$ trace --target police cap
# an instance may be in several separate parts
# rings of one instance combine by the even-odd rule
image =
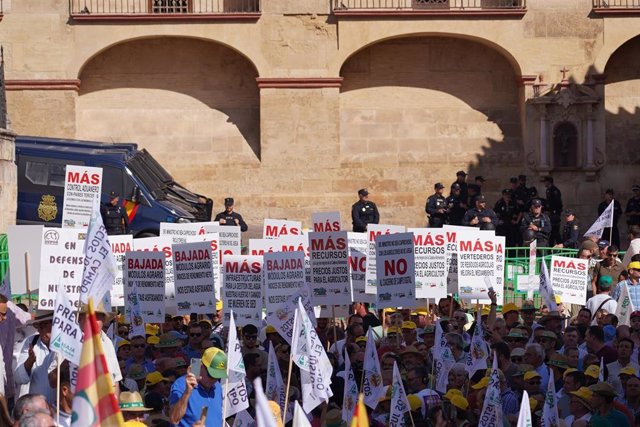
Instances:
[[[535,207],[539,207],[542,206],[542,203],[540,199],[533,199],[531,202],[531,206]]]
[[[451,186],[451,190],[461,190],[461,186],[457,183],[453,183]]]
[[[456,176],[467,176],[467,173],[461,170],[456,172]]]
[[[477,202],[482,202],[480,203],[486,202],[485,196],[481,194],[477,195],[475,198],[476,203]]]
[[[358,191],[358,195],[361,196],[367,196],[369,193],[366,188],[364,188],[359,190]]]
[[[565,209],[563,213],[564,213],[564,217],[565,216],[575,215],[575,211],[572,209],[568,208],[566,209]]]
[[[510,189],[503,189],[502,192],[503,195],[507,195],[511,196],[513,195],[513,191]]]
[[[553,177],[549,176],[545,176],[542,178],[542,182],[548,182],[552,184],[553,184],[554,180]]]
[[[519,181],[520,180],[524,180],[522,181],[526,180],[527,177],[525,177],[527,176],[522,174],[518,176]]]
[[[443,184],[439,182],[435,184],[434,187],[437,190],[445,188]]]
[[[109,194],[110,199],[118,198],[120,196],[118,192],[114,191],[111,191]]]
[[[511,177],[510,179],[510,183],[518,183],[518,178],[516,177]]]
[[[226,206],[230,206],[234,205],[234,199],[230,197],[224,199],[224,205]]]
[[[476,176],[474,180],[475,181],[479,181],[484,183],[486,181],[484,177],[482,176]]]

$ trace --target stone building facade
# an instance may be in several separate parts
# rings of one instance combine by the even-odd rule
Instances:
[[[300,219],[308,226],[311,212],[340,209],[346,226],[358,188],[367,187],[380,208],[382,222],[419,226],[425,223],[424,204],[436,181],[449,185],[459,169],[487,178],[486,193],[493,201],[512,176],[525,172],[542,193],[541,175],[553,175],[567,205],[575,207],[585,223],[592,221],[605,189],[613,186],[624,206],[640,163],[640,35],[640,5],[626,0],[291,0],[4,0],[0,33],[5,49],[9,110],[16,133],[109,141],[133,141],[148,149],[183,185],[214,198],[217,207],[231,194],[249,223],[258,225],[264,217]]]

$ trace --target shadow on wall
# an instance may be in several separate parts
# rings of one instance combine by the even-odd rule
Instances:
[[[201,146],[195,146],[194,151],[233,152],[243,151],[242,144],[248,144],[256,159],[260,159],[259,112],[259,91],[256,83],[257,71],[251,62],[240,54],[222,45],[197,39],[167,37],[135,40],[114,46],[94,57],[82,70],[79,97],[82,107],[92,110],[92,114],[99,115],[101,111],[108,117],[117,119],[120,113],[123,126],[135,127],[131,134],[152,137],[162,140],[171,132],[174,139],[192,136],[201,140]],[[129,123],[139,118],[146,123]]]

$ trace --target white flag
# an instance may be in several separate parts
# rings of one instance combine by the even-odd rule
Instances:
[[[375,341],[373,334],[373,328],[369,327],[367,334],[367,340],[364,357],[363,372],[364,378],[362,382],[363,387],[362,392],[364,395],[363,403],[372,409],[376,408],[380,398],[385,391],[384,385],[383,384],[380,363],[376,350]]]
[[[397,364],[397,362],[394,362],[392,385],[391,403],[391,407],[389,421],[389,427],[402,427],[405,425],[404,418],[404,414],[410,411],[410,407]]]
[[[542,413],[541,423],[541,427],[554,427],[558,425],[559,419],[557,404],[557,400],[554,381],[553,371],[549,369],[549,376]]]
[[[619,297],[617,301],[617,307],[615,313],[618,319],[620,325],[625,325],[630,326],[631,314],[635,309],[629,295],[627,284],[621,286],[621,292]]]
[[[253,417],[245,410],[240,412],[236,414],[232,427],[255,427],[256,423]]]
[[[476,325],[473,336],[471,340],[470,348],[467,356],[466,369],[470,378],[478,369],[486,370],[488,366],[486,362],[489,354],[489,346],[484,338],[484,332],[482,326],[481,315],[481,311],[478,309]]]
[[[528,274],[527,295],[527,299],[533,299],[535,278],[536,278],[535,270],[537,258],[537,240],[534,239],[529,246],[529,270]]]
[[[228,339],[228,354],[227,375],[228,373],[226,394],[224,397],[226,408],[226,416],[228,417],[249,408],[248,395],[245,382],[246,373],[241,350],[241,346],[238,339],[233,310],[231,310],[230,315]]]
[[[586,237],[590,236],[594,236],[598,238],[598,239],[602,237],[602,234],[605,228],[613,228],[614,206],[614,200],[612,200],[608,206],[598,218],[587,231],[584,235]]]
[[[436,322],[435,341],[434,347],[432,349],[433,358],[435,366],[434,369],[435,373],[434,375],[436,384],[435,385],[435,390],[444,393],[447,391],[448,375],[449,371],[455,362],[455,359],[448,345],[440,323],[440,321]]]
[[[503,425],[503,420],[499,374],[498,373],[498,357],[494,353],[492,370],[489,383],[486,392],[482,410],[479,420],[478,426],[483,427],[494,427]]]
[[[55,352],[60,354],[63,358],[79,366],[82,349],[82,331],[76,319],[76,309],[68,296],[64,286],[59,284],[55,303],[50,342],[50,349]]]
[[[517,427],[533,427],[529,397],[527,391],[523,391],[523,395],[519,414],[518,418]]]
[[[541,264],[540,281],[539,292],[541,297],[544,301],[549,311],[557,311],[557,306],[555,300],[555,296],[552,284],[550,280],[548,270],[545,262],[543,261]]]
[[[294,404],[293,427],[311,427],[311,424],[308,419],[303,410],[300,406],[296,400]]]
[[[272,411],[269,405],[268,400],[264,393],[262,386],[261,378],[259,377],[254,380],[255,406],[255,411],[257,426],[260,427],[277,427],[278,424]]]
[[[267,369],[266,386],[265,392],[268,399],[278,403],[282,412],[284,409],[286,394],[286,384],[284,383],[278,361],[272,344],[270,343],[269,348]],[[288,410],[287,417],[287,421],[290,414]]]
[[[127,298],[130,308],[129,321],[131,325],[131,329],[129,335],[130,339],[137,336],[145,337],[145,326],[144,321],[142,316],[142,312],[139,300],[139,295],[137,289],[137,284],[134,282],[131,286]]]
[[[322,344],[312,324],[300,299],[299,298],[294,319],[294,330],[292,340],[292,359],[300,369],[300,377],[302,386],[303,406],[304,411],[309,413],[316,407],[333,396],[331,389],[331,377],[333,369]]]
[[[94,302],[102,300],[105,293],[110,292],[113,286],[117,270],[116,260],[112,252],[111,246],[108,240],[106,228],[103,223],[101,215],[97,206],[95,206],[91,217],[85,242],[84,251],[84,268],[80,291],[80,302],[87,303],[89,297],[93,297]]]
[[[345,361],[344,376],[344,386],[342,412],[342,419],[347,422],[347,425],[350,425],[354,410],[358,400],[358,385],[351,367],[350,359],[345,348],[344,357]]]

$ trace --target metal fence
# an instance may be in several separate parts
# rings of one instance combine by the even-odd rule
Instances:
[[[522,9],[526,8],[526,0],[332,0],[332,10],[337,11],[360,10],[387,10],[391,11],[414,10],[460,10],[505,9]]]
[[[71,16],[94,15],[140,15],[213,14],[236,13],[253,13],[260,12],[260,0],[69,0],[69,7]]]
[[[615,9],[629,9],[640,8],[640,0],[593,0],[593,8],[604,9],[608,8]]]

